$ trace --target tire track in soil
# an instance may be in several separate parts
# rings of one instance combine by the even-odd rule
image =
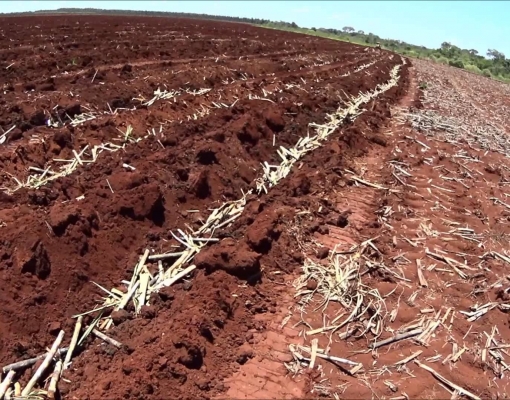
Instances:
[[[386,133],[388,147],[372,154],[380,161],[367,168],[366,180],[386,186],[400,188],[400,193],[384,193],[365,188],[352,188],[354,195],[373,201],[372,213],[382,207],[391,207],[394,213],[385,221],[393,227],[388,229],[378,221],[366,219],[366,228],[375,223],[372,230],[347,230],[342,239],[351,235],[357,243],[372,237],[379,237],[374,243],[381,251],[388,266],[400,271],[410,284],[399,287],[385,277],[375,275],[364,282],[386,297],[387,312],[397,310],[395,321],[387,322],[387,331],[379,340],[389,337],[404,325],[420,317],[420,310],[431,308],[444,311],[451,307],[455,316],[437,330],[428,346],[419,346],[410,340],[400,342],[374,353],[365,355],[354,353],[368,348],[365,340],[329,342],[329,354],[355,360],[361,363],[374,374],[363,375],[368,384],[362,384],[359,378],[346,376],[329,364],[319,361],[323,371],[314,375],[307,389],[312,390],[317,382],[329,387],[329,395],[336,391],[343,398],[362,398],[407,396],[411,398],[441,398],[451,395],[431,374],[410,362],[401,373],[393,370],[394,363],[419,350],[423,351],[418,359],[435,370],[447,379],[482,398],[496,398],[508,390],[509,380],[505,375],[496,380],[492,371],[496,364],[480,362],[480,351],[485,345],[486,338],[482,332],[489,334],[495,325],[498,330],[496,341],[505,343],[510,334],[504,311],[493,310],[474,322],[469,323],[459,311],[467,311],[475,304],[508,301],[496,284],[507,275],[508,267],[505,263],[481,256],[486,252],[492,250],[504,253],[510,230],[507,222],[510,214],[504,207],[490,201],[490,197],[504,198],[506,175],[497,165],[508,165],[508,160],[503,155],[475,150],[463,145],[454,146],[428,139],[395,121]],[[466,265],[467,280],[461,279],[443,263],[425,257],[425,248],[444,254]],[[389,161],[399,161],[413,175],[408,178],[401,176],[411,186],[406,188],[396,181],[389,166]],[[411,73],[410,92],[402,101],[401,108],[419,106],[415,73]],[[447,232],[459,227],[471,228],[485,246],[481,249],[472,239],[456,236]],[[428,283],[428,288],[419,288],[416,262],[419,258],[426,268],[422,271]],[[457,362],[447,361],[454,343],[461,349],[464,345],[467,349]],[[323,315],[304,315],[311,329],[323,326]],[[336,238],[319,236],[323,243],[332,246],[338,244]],[[461,152],[479,162],[471,162],[464,158],[454,158]],[[326,348],[328,341],[326,337],[319,337],[319,347]],[[370,165],[370,151],[367,158],[357,172]],[[421,144],[403,137],[415,138],[428,146],[427,151]],[[398,257],[405,256],[408,262],[396,263]],[[459,181],[446,181],[444,177],[463,179]],[[334,315],[335,308],[331,307],[329,321]],[[412,293],[417,293],[416,300],[409,300]],[[470,177],[461,165],[465,165],[471,173]],[[360,208],[370,210],[365,201]],[[387,382],[392,383],[395,393],[388,387]],[[387,366],[390,371],[382,371]]]
[[[277,300],[278,306],[276,314],[262,315],[255,320],[268,327],[262,331],[255,329],[249,331],[247,338],[248,345],[241,347],[238,354],[240,358],[245,354],[250,354],[251,359],[240,367],[232,376],[224,380],[224,385],[229,388],[222,394],[214,398],[215,400],[228,399],[293,399],[306,398],[306,379],[292,379],[283,363],[293,361],[288,346],[292,343],[303,343],[299,336],[299,330],[284,325],[290,309],[294,306],[294,297],[286,290]]]
[[[420,260],[427,268],[422,270],[429,287],[419,293],[414,305],[401,303],[396,325],[402,324],[401,317],[415,315],[421,309],[432,307],[436,310],[451,308],[456,313],[450,325],[437,330],[433,340],[423,353],[421,361],[433,356],[441,356],[437,363],[427,363],[445,378],[483,398],[494,398],[507,391],[509,382],[505,375],[496,380],[493,364],[480,362],[480,351],[485,345],[484,332],[490,332],[495,325],[499,332],[495,339],[505,341],[510,335],[509,325],[501,320],[506,318],[503,311],[493,310],[474,322],[469,322],[459,311],[467,311],[475,304],[490,302],[505,303],[506,297],[501,295],[497,283],[508,271],[508,264],[482,256],[489,251],[505,252],[510,234],[508,223],[508,210],[490,200],[492,196],[503,198],[505,173],[495,165],[508,165],[508,160],[504,155],[474,149],[462,144],[453,145],[425,137],[405,126],[398,129],[397,133],[401,138],[406,135],[425,144],[429,149],[412,140],[400,140],[394,144],[401,150],[391,158],[406,164],[412,176],[404,179],[414,187],[399,194],[384,196],[380,201],[396,210],[389,220],[394,230],[386,235],[381,245],[387,249],[387,257],[404,253],[410,264],[403,267],[403,273],[412,282],[418,282],[415,260]],[[409,383],[397,385],[411,397],[444,397],[449,393],[426,371],[410,367],[411,371],[418,378]],[[426,257],[424,252],[426,248],[454,259],[465,265],[466,279],[462,279],[445,264]],[[460,347],[467,347],[461,358],[455,362],[442,361],[451,353],[451,347],[454,343]],[[419,348],[409,343],[403,343],[394,347],[390,353],[409,354]],[[470,228],[477,236],[475,240],[449,233],[458,228]],[[381,358],[381,362],[388,365],[395,359],[389,354]],[[402,298],[408,297],[414,288],[403,292]],[[393,178],[387,178],[385,184],[395,183]],[[457,179],[462,181],[444,180],[445,177]],[[455,157],[462,154],[462,158]]]
[[[238,398],[243,399],[284,399],[317,397],[318,393],[311,393],[311,382],[315,375],[301,374],[293,377],[283,364],[291,362],[293,358],[289,350],[289,344],[305,345],[300,319],[295,316],[301,312],[296,306],[295,292],[291,284],[297,276],[295,269],[276,287],[278,310],[273,316],[262,315],[256,319],[265,322],[267,328],[261,332],[254,330],[250,332],[247,351],[255,357],[242,365],[236,373],[224,381],[228,388],[226,392],[214,399]],[[312,197],[327,205],[328,212],[324,218],[319,218],[323,223],[318,226],[315,217],[306,226],[317,242],[332,250],[336,247],[338,251],[348,250],[352,245],[360,242],[362,238],[360,232],[366,231],[366,226],[374,222],[374,214],[378,207],[378,193],[372,188],[346,186],[345,181],[339,181],[340,185],[320,185]],[[352,161],[350,168],[361,163],[369,172],[381,156],[381,147],[359,141],[348,150],[355,151],[350,156],[344,155]],[[337,154],[341,152],[336,139],[333,139],[315,152],[325,153],[332,152]],[[398,102],[401,107],[411,104],[414,100],[414,92],[410,91]],[[359,398],[372,394],[362,388],[348,394],[345,398]],[[322,315],[313,314],[302,317],[311,323],[320,323],[314,327],[321,326]],[[295,208],[287,213],[287,218],[299,210]],[[288,179],[292,181],[298,173],[294,172]],[[280,190],[284,190],[288,184],[284,182]],[[370,174],[370,179],[381,179]],[[294,253],[298,261],[303,259]],[[322,155],[313,155],[320,160]],[[382,151],[390,152],[389,148]],[[376,131],[371,135],[380,133]]]
[[[330,251],[347,252],[353,247],[368,239],[375,239],[374,243],[380,248],[379,239],[383,230],[376,213],[381,207],[381,190],[366,186],[349,180],[349,174],[345,174],[345,180],[340,182],[340,187],[328,193],[327,197],[334,205],[334,211],[328,215],[320,229],[313,236],[316,241]],[[315,371],[309,372],[304,398],[332,397],[334,393],[342,398],[373,398],[386,389],[385,395],[391,396],[393,393],[381,382],[362,383],[358,377],[349,375],[332,363],[317,358]],[[391,138],[397,128],[395,119],[389,119],[377,128],[378,137],[369,134],[371,146],[350,163],[349,169],[366,181],[388,187],[384,183],[387,176],[386,167],[382,160],[388,159],[393,149]],[[371,355],[357,354],[357,350],[366,348],[366,340],[350,342],[336,338],[331,338],[319,334],[308,337],[305,345],[310,347],[310,340],[315,338],[319,340],[318,344],[319,348],[329,348],[328,354],[362,363],[368,370],[374,361]],[[308,325],[301,328],[301,336],[306,331],[323,327],[326,321],[331,321],[345,310],[334,302],[321,311],[312,312],[313,306],[306,310],[302,318]],[[418,94],[416,88],[414,67],[409,66],[406,78],[404,95],[389,110],[393,116],[395,110],[416,104]],[[369,287],[378,289],[383,297],[393,288],[376,278],[375,282],[366,283]],[[295,324],[300,323],[300,318],[292,317]],[[301,344],[295,340],[292,344]]]

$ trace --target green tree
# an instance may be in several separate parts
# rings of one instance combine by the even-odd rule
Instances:
[[[460,60],[456,59],[458,60],[451,60],[449,61],[449,65],[454,67],[463,69],[464,67],[464,63]]]
[[[505,59],[505,55],[502,53],[494,49],[488,49],[487,54],[488,57],[491,58],[496,61],[504,60]]]

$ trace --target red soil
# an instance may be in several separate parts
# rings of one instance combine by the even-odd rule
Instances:
[[[36,190],[21,189],[0,194],[0,302],[0,363],[5,364],[43,353],[61,327],[68,343],[75,322],[70,316],[93,308],[100,296],[92,281],[110,289],[130,277],[139,255],[147,247],[159,253],[172,248],[170,231],[187,226],[197,227],[212,206],[241,197],[261,171],[260,162],[278,162],[273,136],[278,146],[290,147],[307,134],[309,122],[321,123],[341,105],[340,99],[367,91],[388,80],[391,68],[401,62],[400,57],[335,41],[229,23],[151,18],[57,16],[30,18],[3,18],[0,56],[0,79],[5,91],[0,100],[0,126],[5,131],[16,125],[0,148],[1,186],[11,189],[16,185],[9,173],[24,181],[30,166],[44,169],[85,146],[113,140],[131,124],[135,136],[143,136],[148,128],[163,132],[115,153],[102,152],[97,161]],[[197,255],[194,277],[157,294],[139,316],[117,315],[115,328],[107,333],[128,346],[126,351],[115,351],[90,338],[59,386],[64,398],[206,398],[222,395],[228,388],[224,381],[254,354],[250,344],[255,332],[263,332],[279,304],[281,289],[276,277],[296,271],[303,260],[287,227],[296,211],[324,201],[316,194],[325,188],[335,188],[343,179],[341,171],[384,141],[380,131],[390,114],[390,107],[406,95],[409,69],[402,67],[400,84],[366,106],[367,112],[332,135],[331,142],[303,159],[303,165],[265,196],[251,196],[241,219],[216,236],[223,240]],[[202,96],[182,92],[173,100],[161,100],[150,107],[132,99],[141,95],[149,99],[157,89],[212,89]],[[97,118],[72,128],[68,118],[91,109]],[[203,104],[210,112],[194,119]],[[43,126],[50,115],[58,127]],[[212,103],[222,102],[232,107],[215,109]],[[16,378],[25,384],[31,371]],[[248,97],[255,95],[265,98],[266,91],[271,102]],[[137,168],[134,172],[124,169],[122,162]],[[112,115],[107,107],[124,109]],[[323,213],[335,207],[324,202]],[[357,68],[373,62],[368,68],[355,72]]]
[[[434,138],[433,130],[426,130],[427,137],[394,119],[387,120],[381,130],[384,145],[367,148],[367,152],[353,161],[348,168],[368,181],[396,190],[391,192],[354,184],[346,178],[340,181],[342,189],[332,190],[319,182],[313,194],[332,204],[335,218],[321,216],[320,205],[310,202],[306,209],[312,214],[313,238],[332,250],[347,251],[350,246],[372,238],[377,249],[368,260],[388,266],[387,270],[366,268],[362,283],[384,297],[383,321],[385,326],[379,338],[371,333],[358,335],[366,327],[358,321],[335,331],[305,336],[305,332],[330,325],[334,318],[348,311],[336,303],[317,309],[321,299],[302,310],[294,309],[287,326],[295,326],[309,347],[312,339],[317,338],[319,348],[328,348],[328,354],[364,364],[364,372],[351,376],[339,365],[318,359],[318,368],[310,375],[301,375],[308,384],[308,392],[317,396],[337,394],[342,398],[438,398],[455,397],[452,388],[440,383],[434,376],[411,361],[403,368],[397,368],[396,363],[419,351],[418,360],[458,386],[481,398],[503,398],[508,391],[509,379],[497,357],[488,354],[485,362],[482,358],[488,335],[496,328],[492,350],[508,347],[509,336],[507,283],[508,263],[488,255],[492,250],[508,257],[509,224],[508,190],[510,166],[508,155],[484,150],[458,139],[458,143],[445,143]],[[509,87],[487,80],[484,91],[474,93],[467,89],[479,78],[455,70],[416,62],[418,71],[410,70],[410,90],[400,101],[401,108],[393,108],[392,115],[410,112],[423,106],[419,100],[418,81],[429,83],[426,108],[440,109],[444,118],[457,118],[462,129],[468,130],[477,125],[489,132],[493,122],[484,118],[493,112],[492,104],[479,113],[468,107],[480,98],[492,97],[495,104],[502,108]],[[449,309],[451,315],[436,329],[428,345],[421,345],[412,340],[405,340],[370,351],[370,343],[393,337],[404,325]],[[449,257],[460,263],[464,279],[446,263],[427,257],[426,249]],[[461,313],[488,302],[497,306],[473,322]],[[419,262],[428,286],[420,286],[417,270]],[[337,337],[354,328],[354,334],[344,340]],[[456,82],[455,88],[439,85],[441,81]],[[462,228],[473,233],[461,236],[454,230]],[[408,176],[391,167],[390,163],[396,163]],[[465,349],[458,359],[452,360],[451,355]],[[502,362],[506,364],[507,352],[503,349]],[[302,341],[295,339],[287,342],[298,344]]]

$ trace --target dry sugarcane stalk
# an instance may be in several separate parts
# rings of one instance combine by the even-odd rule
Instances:
[[[9,387],[10,386],[15,374],[15,372],[14,370],[10,370],[7,374],[3,381],[1,382],[0,387],[0,399],[2,399],[6,392]]]
[[[510,370],[510,366],[504,362],[501,355],[492,350],[489,350],[489,352],[494,359],[503,366],[504,370],[503,368],[500,372],[501,375],[504,371],[509,370]]]
[[[44,359],[47,355],[49,353],[46,353],[30,359],[29,359],[10,364],[6,366],[4,366],[2,370],[4,374],[5,373],[11,371],[16,371],[31,366],[35,364],[40,360]],[[68,347],[65,347],[58,350],[57,354],[60,355],[68,351]]]
[[[389,190],[389,189],[380,185],[369,182],[358,177],[354,175],[351,175],[350,178],[357,182],[361,183],[365,185],[376,189],[385,190]]]
[[[156,287],[153,288],[153,290],[156,290],[164,286],[166,287],[170,286],[197,268],[196,267],[195,265],[191,265],[171,278],[162,281],[158,283]]]
[[[482,306],[478,307],[472,307],[473,311],[469,312],[464,311],[460,311],[460,313],[466,315],[469,322],[472,322],[478,319],[484,315],[489,311],[497,307],[498,303],[493,302],[495,303],[488,303]]]
[[[441,323],[441,321],[437,320],[433,321],[430,321],[427,327],[423,332],[417,339],[418,342],[425,346],[429,345],[428,344],[428,340],[433,333]]]
[[[108,179],[106,179],[107,184],[112,194],[113,192],[114,194],[114,192],[110,183]]]
[[[336,362],[352,366],[357,366],[361,363],[334,356],[327,355],[325,354],[317,353],[317,357],[321,358],[334,362]]]
[[[318,357],[329,361],[348,365],[356,367],[363,364],[358,362],[343,358],[329,355],[323,354],[323,350],[319,350],[317,346],[314,348],[314,340],[318,344],[318,339],[313,339],[311,343],[312,344],[311,348],[304,347],[300,346],[301,349],[311,354],[310,359],[300,355],[301,354],[295,351],[292,352],[299,355],[301,359],[309,361],[311,366],[312,365],[311,361],[316,359]],[[314,351],[315,349],[315,357],[314,355]]]
[[[481,358],[482,363],[486,363],[487,357],[488,348],[489,348],[491,344],[495,333],[495,327],[496,329],[495,325],[493,328],[490,336],[487,336],[486,341],[485,347],[482,349]]]
[[[65,333],[62,329],[58,335],[50,350],[47,354],[44,360],[26,386],[22,392],[22,396],[28,396],[37,382],[41,377],[41,376],[48,367],[57,351],[63,339]]]
[[[140,275],[140,293],[138,298],[138,302],[137,311],[140,311],[141,307],[145,305],[150,278],[150,274],[145,272],[141,274]]]
[[[99,338],[115,347],[119,348],[119,349],[123,347],[123,344],[109,337],[103,333],[93,328],[92,333],[95,335]]]
[[[153,261],[162,260],[170,258],[179,257],[183,255],[185,253],[183,252],[174,252],[172,253],[166,253],[162,254],[150,255],[148,258],[148,260]]]
[[[21,397],[21,384],[19,382],[15,382],[14,387],[14,396],[17,397]]]
[[[418,277],[420,285],[420,286],[424,287],[428,287],[428,283],[424,276],[421,266],[421,260],[417,259],[416,261]]]
[[[370,345],[370,348],[375,349],[390,344],[406,339],[413,337],[422,333],[423,329],[419,328],[419,329],[412,330],[408,332],[398,334],[390,338],[383,340],[379,342],[376,342]]]
[[[119,304],[116,310],[124,309],[128,303],[131,298],[134,294],[138,288],[140,284],[140,281],[136,281],[129,291],[128,291]]]
[[[451,360],[453,363],[457,362],[457,361],[461,356],[467,349],[468,348],[464,346],[464,347],[454,354],[452,356]]]
[[[61,360],[60,360],[56,363],[54,371],[51,377],[50,383],[48,387],[47,396],[50,399],[55,399],[55,395],[57,390],[57,384],[61,374],[63,364]]]
[[[144,266],[148,258],[150,253],[148,249],[145,249],[144,253],[135,267],[132,278],[130,283],[129,288],[132,288],[135,283],[138,279],[140,273],[141,273]]]
[[[97,324],[98,324],[102,317],[104,311],[102,310],[94,319],[91,323],[86,329],[78,341],[77,345],[80,346],[84,341],[90,334]],[[106,321],[111,322],[112,320],[111,318]]]
[[[346,331],[341,333],[338,335],[341,340],[345,340],[351,336],[356,332],[357,328],[355,327],[353,328],[347,329]]]
[[[493,251],[490,253],[495,257],[510,264],[510,257],[506,256],[503,255],[497,252]]]
[[[30,165],[29,170],[37,172],[44,174],[54,175],[55,174],[54,172],[49,170],[50,169],[43,170],[43,169],[32,166],[31,167]]]
[[[309,367],[309,369],[313,369],[315,365],[315,361],[317,356],[318,343],[318,339],[313,339],[311,342],[311,357]]]
[[[474,400],[480,400],[482,399],[468,391],[448,380],[438,373],[433,369],[424,364],[421,363],[417,360],[413,361],[420,367],[426,370],[431,373],[434,377],[444,384],[448,386],[452,389],[467,397],[468,397]]]
[[[81,328],[83,320],[83,316],[79,315],[77,319],[75,327],[69,348],[69,349],[66,354],[63,366],[64,371],[65,370],[69,367],[73,352],[76,346]]]
[[[467,275],[462,271],[458,268],[466,268],[461,263],[451,258],[435,253],[431,252],[427,249],[425,249],[425,254],[431,257],[444,262],[454,269],[455,271],[461,278],[466,279]]]
[[[417,357],[422,354],[423,350],[419,350],[409,356],[399,361],[394,364],[396,366],[401,366],[406,364],[411,361]]]

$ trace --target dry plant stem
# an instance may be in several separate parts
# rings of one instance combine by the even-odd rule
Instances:
[[[385,190],[389,190],[389,189],[380,185],[369,182],[358,177],[354,175],[353,174],[350,178],[357,182],[361,183],[365,185],[376,189]]]
[[[50,350],[47,354],[44,360],[26,386],[22,392],[22,396],[28,396],[37,382],[41,377],[44,372],[49,366],[61,343],[63,339],[65,333],[62,329],[58,335]]]
[[[92,333],[95,335],[99,338],[115,347],[119,348],[119,349],[123,347],[123,344],[109,337],[103,333],[93,328]]]
[[[376,349],[383,346],[397,342],[401,340],[407,339],[415,336],[420,334],[424,331],[420,328],[421,329],[416,329],[411,331],[399,334],[396,335],[390,338],[374,343],[370,346],[372,349]]]
[[[196,267],[195,265],[191,265],[171,278],[165,280],[159,283],[157,287],[165,286],[166,287],[171,286],[171,285],[190,273],[197,268]]]
[[[407,364],[410,361],[414,359],[420,355],[423,351],[421,350],[419,350],[417,351],[411,355],[399,361],[394,364],[395,366],[399,366]]]
[[[137,281],[131,288],[129,291],[122,300],[120,304],[118,305],[117,310],[117,311],[124,308],[128,303],[131,298],[134,294],[138,288],[140,284],[140,281]]]
[[[79,336],[83,320],[83,316],[79,316],[76,323],[69,349],[66,354],[63,367],[64,370],[68,368],[69,367],[72,355],[77,343]]]
[[[0,385],[0,399],[2,399],[10,385],[14,377],[15,373],[16,372],[12,370],[8,372],[8,373]]]
[[[420,285],[420,286],[424,287],[428,287],[428,283],[424,276],[421,266],[421,260],[417,259],[416,261],[417,267],[417,272]]]
[[[452,389],[467,397],[468,397],[474,400],[480,400],[482,399],[468,391],[448,380],[438,373],[433,369],[423,364],[416,360],[414,362],[420,367],[426,370],[431,373],[434,377],[444,384],[448,386]]]
[[[62,369],[63,364],[61,360],[60,360],[56,363],[54,371],[51,377],[50,383],[48,387],[47,396],[50,399],[55,399],[55,395],[57,390],[57,385]]]
[[[352,366],[357,366],[362,365],[358,362],[357,362],[342,358],[334,356],[327,355],[318,353],[317,356],[317,357],[322,358],[327,360],[344,364]]]
[[[467,349],[468,348],[464,347],[461,349],[453,355],[451,361],[454,363],[458,361],[458,360]]]
[[[167,259],[168,258],[172,258],[182,256],[183,252],[175,252],[173,253],[168,253],[152,255],[148,257],[148,260],[154,261]]]
[[[482,351],[481,358],[483,363],[486,363],[487,355],[488,348],[489,348],[493,339],[495,332],[495,328],[494,326],[490,336],[487,337],[486,340],[485,348]]]
[[[312,342],[312,347],[310,348],[305,347],[301,347],[301,349],[312,354],[311,357],[314,357],[312,358],[318,357],[329,361],[336,362],[352,366],[357,366],[361,365],[359,362],[353,361],[339,357],[329,355],[321,353],[318,348],[316,348],[316,352],[315,357],[313,355],[314,347],[313,348],[314,342],[315,340],[318,345],[318,339],[313,339]],[[305,357],[302,358],[305,359]]]
[[[6,366],[3,367],[2,371],[5,373],[9,371],[14,371],[26,368],[37,363],[37,361],[44,359],[47,355],[47,353],[46,353],[30,359],[29,359],[10,364]],[[60,355],[68,351],[68,347],[63,348],[59,349],[57,353]]]
[[[311,342],[311,358],[309,366],[309,369],[313,369],[315,365],[315,361],[317,356],[318,343],[318,339],[313,339]]]
[[[149,273],[145,273],[140,274],[140,294],[138,300],[138,305],[137,309],[139,309],[143,306],[144,306],[146,302],[148,286],[149,286],[150,277]]]

